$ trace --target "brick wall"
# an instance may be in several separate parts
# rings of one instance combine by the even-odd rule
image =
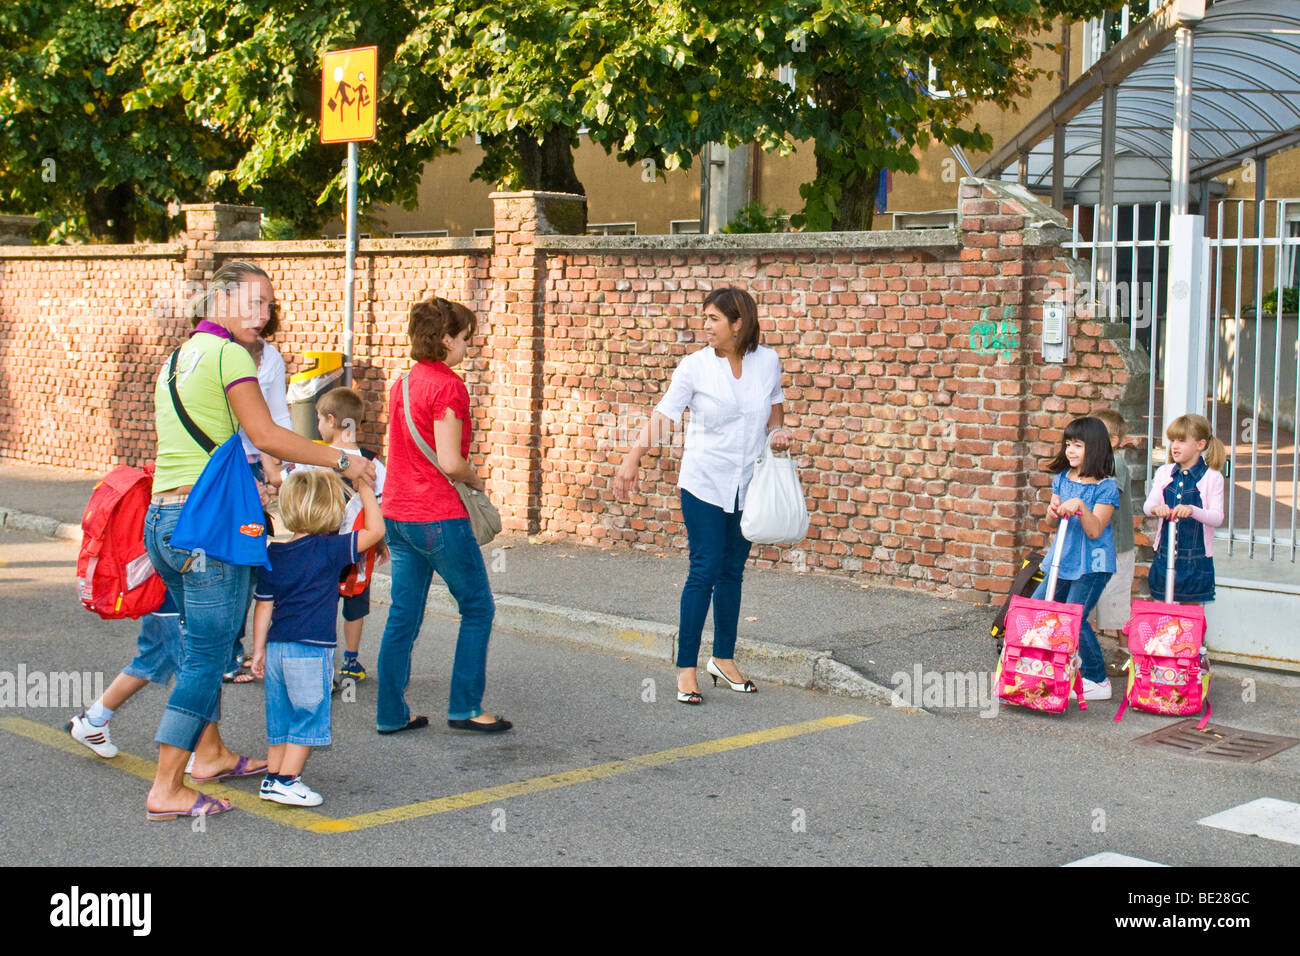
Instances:
[[[1129,353],[1122,330],[1085,320],[1072,323],[1074,353],[1064,365],[1046,365],[1039,356],[1042,306],[1051,284],[1066,285],[1075,265],[1061,254],[1061,218],[1012,187],[966,180],[958,229],[902,233],[773,236],[591,237],[562,235],[582,197],[532,193],[495,194],[495,235],[489,240],[379,240],[363,243],[357,266],[356,383],[377,412],[361,431],[363,443],[382,444],[384,393],[406,367],[405,316],[411,302],[432,293],[466,302],[484,322],[465,371],[475,411],[476,456],[509,529],[584,542],[658,548],[685,545],[676,484],[681,442],[645,457],[640,494],[627,504],[614,501],[610,484],[628,442],[659,397],[680,357],[700,346],[700,303],[709,290],[724,283],[745,286],[758,301],[763,340],[783,358],[787,412],[813,517],[809,538],[796,548],[755,547],[755,561],[948,592],[976,601],[1005,590],[1017,552],[1043,541],[1038,522],[1050,478],[1040,470],[1069,418],[1145,391],[1145,356]],[[233,207],[190,207],[187,237],[178,247],[123,247],[92,257],[0,246],[0,458],[68,465],[66,447],[82,447],[88,468],[144,456],[153,448],[149,382],[184,328],[167,314],[142,322],[158,284],[207,275],[229,257],[257,261],[271,276],[286,317],[277,342],[289,361],[304,349],[341,348],[342,243],[231,242],[222,238],[248,218]],[[62,288],[82,288],[91,326],[118,330],[74,341],[60,351],[43,344],[41,296]],[[56,403],[58,368],[81,370],[78,392]]]
[[[0,456],[17,461],[101,471],[115,461],[142,460],[153,455],[151,382],[179,334],[179,325],[155,305],[181,282],[184,255],[181,246],[142,247],[98,247],[95,255],[0,258]],[[7,245],[6,250],[46,253]]]
[[[1087,322],[1075,327],[1075,354],[1066,365],[1046,365],[1040,357],[1042,304],[1050,281],[1066,287],[1073,268],[1056,247],[1062,237],[1055,214],[998,185],[965,183],[960,229],[892,237],[893,246],[839,250],[789,244],[780,249],[738,248],[735,240],[684,253],[655,241],[595,241],[568,237],[548,240],[541,530],[587,542],[685,546],[676,486],[681,443],[643,460],[642,495],[626,506],[613,501],[612,481],[621,453],[665,389],[677,361],[700,346],[700,304],[716,285],[743,284],[758,301],[763,340],[783,358],[787,420],[793,423],[806,493],[814,510],[809,539],[797,548],[755,547],[757,563],[814,568],[981,597],[1005,591],[1016,553],[1044,541],[1031,508],[1044,502],[1051,478],[1040,471],[1069,418],[1122,400],[1134,360],[1115,328]],[[993,333],[971,331],[990,322]]]

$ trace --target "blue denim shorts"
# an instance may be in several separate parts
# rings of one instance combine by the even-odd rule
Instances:
[[[182,639],[179,614],[169,600],[163,606],[172,606],[171,613],[154,612],[147,615],[142,619],[137,642],[137,655],[122,671],[128,675],[162,685],[169,683],[178,669],[182,654]]]
[[[333,675],[334,648],[280,641],[267,643],[265,674],[265,692],[268,744],[274,746],[288,743],[305,746],[323,746],[331,744],[331,687]]]

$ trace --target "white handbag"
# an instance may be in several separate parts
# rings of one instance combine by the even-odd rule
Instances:
[[[749,541],[759,544],[794,544],[802,541],[807,535],[810,518],[793,460],[787,451],[778,456],[768,444],[762,457],[755,463],[753,476],[747,492],[740,527],[742,535]]]

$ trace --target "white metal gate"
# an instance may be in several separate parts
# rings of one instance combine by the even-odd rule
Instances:
[[[1075,297],[1095,315],[1129,325],[1131,346],[1145,348],[1152,358],[1145,419],[1146,479],[1164,462],[1162,424],[1168,417],[1164,393],[1172,371],[1185,378],[1187,367],[1204,366],[1199,401],[1189,401],[1185,408],[1203,413],[1227,448],[1224,525],[1218,530],[1215,556],[1218,598],[1206,609],[1216,658],[1300,670],[1300,567],[1297,563],[1300,477],[1300,446],[1296,434],[1300,410],[1300,349],[1296,298],[1300,280],[1300,200],[1212,202],[1193,255],[1170,239],[1170,218],[1164,203],[1112,207],[1108,229],[1098,207],[1074,207],[1074,228],[1067,248],[1087,265],[1091,284]],[[1171,297],[1186,299],[1193,288],[1192,333],[1168,325]],[[1166,341],[1172,339],[1181,355],[1167,355]]]

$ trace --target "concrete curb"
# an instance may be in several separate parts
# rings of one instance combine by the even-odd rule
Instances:
[[[0,526],[37,533],[45,536],[81,542],[82,532],[79,524],[68,524],[51,517],[30,514],[6,507],[0,505]]]
[[[581,643],[616,652],[636,654],[670,665],[676,658],[677,628],[667,624],[555,606],[507,595],[494,595],[496,610],[494,624],[512,631]],[[832,694],[866,700],[913,714],[927,714],[922,709],[894,705],[894,692],[870,680],[851,667],[833,659],[832,653],[771,643],[739,639],[736,648],[744,653],[746,675],[757,681],[781,683]],[[458,612],[454,599],[435,577],[426,607],[434,612],[455,616]],[[376,572],[371,585],[371,601],[391,604],[391,577]],[[712,651],[711,635],[706,631],[701,644],[701,658]]]
[[[671,665],[676,657],[677,629],[672,625],[551,605],[507,595],[496,595],[496,624],[510,631],[572,641],[615,652],[635,654]],[[923,709],[893,705],[894,693],[833,658],[832,652],[740,639],[736,647],[745,654],[745,673],[757,681],[782,683],[835,695],[865,700],[915,714],[927,714]],[[80,526],[0,506],[0,526],[78,542],[82,539]],[[425,607],[439,614],[458,615],[456,603],[436,576]],[[377,572],[372,580],[371,597],[376,603],[391,604],[391,577]],[[701,656],[711,653],[712,635],[706,631],[701,647]]]

